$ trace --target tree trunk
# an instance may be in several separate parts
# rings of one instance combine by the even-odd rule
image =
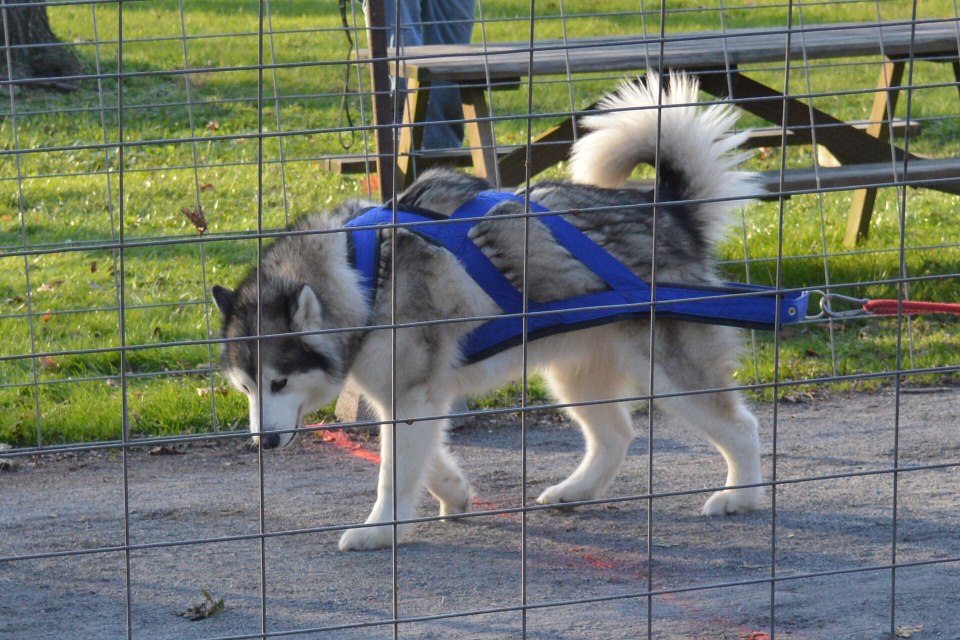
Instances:
[[[63,77],[80,75],[83,69],[80,60],[70,46],[60,42],[51,30],[45,4],[35,7],[24,7],[23,4],[37,3],[42,0],[0,0],[0,25],[3,29],[0,33],[0,68],[2,80],[25,81],[21,84],[36,85],[71,91],[77,87],[78,80]],[[14,8],[8,7],[9,4],[22,5]]]

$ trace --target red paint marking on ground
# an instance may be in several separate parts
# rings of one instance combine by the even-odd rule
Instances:
[[[636,562],[623,558],[611,560],[608,552],[595,552],[583,547],[572,547],[569,552],[574,555],[582,566],[588,566],[598,571],[621,570],[625,569],[638,579],[642,579],[646,575],[642,568],[638,570]],[[365,448],[362,444],[350,439],[349,435],[342,429],[328,429],[318,432],[322,441],[333,445],[349,455],[374,464],[380,464],[381,460],[379,455]],[[679,607],[691,610],[692,608],[687,598],[679,597],[675,594],[662,594],[659,596]],[[744,631],[741,640],[771,640],[767,633],[758,631]],[[494,511],[501,508],[495,503],[475,497],[472,504],[480,509]],[[516,519],[517,513],[498,513],[497,517],[511,519]],[[720,626],[726,626],[726,621],[712,620]],[[695,612],[691,611],[692,617],[699,617]]]
[[[580,557],[595,569],[604,570],[614,569],[616,565],[611,561],[591,553],[587,552],[581,552]]]
[[[678,607],[687,611],[692,619],[698,620],[700,625],[735,631],[739,633],[738,640],[770,640],[770,636],[765,632],[752,630],[748,627],[732,622],[725,617],[712,613],[702,613],[702,604],[698,600],[694,592],[686,594],[664,594],[657,596]],[[714,636],[697,636],[701,638],[711,638]]]
[[[549,563],[561,564],[577,572],[589,571],[606,572],[613,571],[622,577],[642,581],[646,579],[646,563],[637,561],[631,556],[595,546],[586,547],[581,545],[574,545],[564,544],[562,549],[544,553],[543,557]]]
[[[474,496],[472,503],[473,506],[485,511],[494,511],[502,508],[493,503]],[[512,519],[517,515],[514,513],[499,513],[496,516],[501,518]]]
[[[319,435],[322,441],[332,444],[349,455],[374,464],[380,464],[381,460],[379,455],[366,449],[362,444],[352,440],[344,430],[340,429],[327,430],[319,431]]]

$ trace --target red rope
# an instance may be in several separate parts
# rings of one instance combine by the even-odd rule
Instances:
[[[902,314],[907,315],[930,314],[949,314],[960,315],[960,303],[941,303],[937,302],[901,301],[893,299],[868,300],[863,306],[863,310],[878,315],[897,315],[899,305],[902,304]]]

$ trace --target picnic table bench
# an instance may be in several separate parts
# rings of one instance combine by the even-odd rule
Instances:
[[[774,130],[760,130],[756,136],[770,144],[810,143],[825,147],[843,166],[815,167],[765,173],[766,189],[779,198],[813,189],[856,189],[844,240],[849,246],[867,233],[877,187],[909,184],[960,194],[960,158],[926,159],[892,144],[891,133],[904,133],[913,125],[893,120],[907,62],[920,60],[952,64],[960,92],[960,22],[953,18],[940,20],[809,25],[794,29],[752,28],[646,36],[585,37],[518,43],[496,43],[408,47],[385,58],[393,75],[406,78],[408,91],[396,150],[392,156],[399,191],[414,178],[414,163],[435,159],[455,163],[467,149],[436,153],[420,151],[429,88],[435,81],[451,81],[460,85],[471,166],[498,187],[514,186],[566,158],[578,134],[578,118],[595,108],[595,104],[532,138],[535,151],[528,157],[526,146],[499,148],[494,137],[495,118],[487,98],[490,90],[519,88],[522,79],[543,76],[677,69],[698,75],[704,92],[735,102],[741,109],[774,124]],[[849,123],[757,79],[743,65],[806,65],[812,60],[874,57],[880,72],[868,121]],[[368,53],[360,50],[359,58],[371,61]]]

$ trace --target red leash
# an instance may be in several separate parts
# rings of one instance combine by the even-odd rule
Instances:
[[[887,299],[881,299],[873,300],[865,298],[857,298],[834,293],[815,292],[822,296],[820,303],[820,313],[811,316],[807,316],[806,320],[814,320],[823,318],[842,319],[861,319],[872,316],[895,316],[899,313],[906,315],[933,314],[945,314],[960,315],[960,303],[950,303]],[[848,306],[849,308],[841,309],[837,306]]]
[[[900,301],[893,299],[880,299],[876,300],[870,300],[864,303],[862,309],[867,312],[877,315],[883,315],[890,316],[897,315],[902,303],[902,315],[934,314],[949,314],[960,315],[960,304],[956,303],[925,302],[919,301]]]

